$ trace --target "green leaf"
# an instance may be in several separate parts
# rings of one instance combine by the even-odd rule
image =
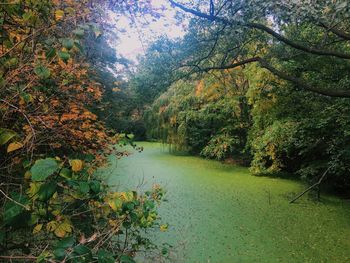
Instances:
[[[70,56],[70,54],[68,52],[60,51],[59,50],[58,55],[62,60],[66,62],[67,61],[69,60]]]
[[[51,74],[49,69],[46,67],[42,65],[40,65],[35,67],[34,71],[37,76],[42,79],[47,79],[49,78]]]
[[[17,133],[11,130],[5,129],[1,129],[0,127],[0,145],[4,145],[5,144],[14,137],[17,136]]]
[[[62,39],[62,42],[61,40],[63,46],[69,50],[73,48],[74,44],[74,41],[72,39],[64,38],[66,39]]]
[[[71,170],[67,168],[63,168],[60,172],[59,175],[67,179],[71,179],[72,178],[72,174]]]
[[[47,50],[45,54],[47,59],[51,59],[52,58],[56,55],[56,52],[55,48],[49,48],[51,49]]]
[[[71,236],[69,237],[64,238],[58,242],[57,243],[55,247],[56,249],[60,248],[65,249],[72,247],[75,243],[75,238]]]
[[[91,181],[90,184],[90,189],[95,193],[99,193],[101,190],[101,185],[99,181],[93,180],[95,181]]]
[[[11,58],[5,61],[4,66],[7,68],[11,68],[17,65],[18,61],[19,60],[15,57]]]
[[[65,258],[66,254],[66,252],[64,248],[58,248],[54,250],[53,253],[55,257],[55,259],[62,260]]]
[[[36,263],[42,263],[50,261],[48,259],[53,255],[48,251],[43,251],[38,257],[36,261]]]
[[[112,253],[109,252],[105,250],[99,250],[97,254],[98,258],[98,263],[114,263],[115,261],[115,260]]]
[[[90,189],[89,183],[87,182],[79,182],[79,191],[84,194],[88,193]]]
[[[43,181],[48,177],[54,173],[58,170],[59,166],[55,159],[49,158],[45,158],[47,159],[43,159],[37,160],[30,170],[32,175],[32,180],[35,181]]]
[[[54,194],[56,191],[57,187],[57,183],[55,182],[49,182],[51,183],[44,184],[41,186],[37,194],[40,201],[46,201],[50,199]]]
[[[17,204],[18,202],[24,206],[27,205],[28,201],[28,199],[24,196],[17,194],[17,193],[10,197],[14,200],[15,200],[17,203],[16,203],[12,201],[10,200],[6,202],[4,206],[3,219],[5,223],[5,224],[9,224],[13,222],[19,216],[24,212],[24,208],[21,206]]]
[[[81,245],[79,245],[75,247],[74,248],[73,250],[75,254],[80,255],[86,255],[91,253],[91,251],[88,247]]]
[[[31,164],[29,160],[24,160],[22,163],[24,169],[25,167],[25,169],[30,167],[30,163]]]

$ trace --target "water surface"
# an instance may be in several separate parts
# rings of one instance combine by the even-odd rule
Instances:
[[[160,208],[160,214],[163,222],[169,223],[169,231],[155,234],[154,239],[156,243],[169,242],[178,249],[172,255],[172,262],[292,262],[331,262],[350,262],[350,206],[348,202],[331,196],[322,196],[322,202],[316,202],[304,197],[295,204],[288,203],[291,197],[303,190],[305,186],[294,181],[273,178],[252,176],[247,169],[190,156],[178,156],[169,154],[167,147],[156,143],[141,143],[145,150],[141,153],[135,152],[129,157],[118,160],[111,158],[111,166],[102,172],[109,175],[109,182],[121,189],[126,190],[138,188],[142,191],[157,183],[166,188],[168,201],[163,203]]]

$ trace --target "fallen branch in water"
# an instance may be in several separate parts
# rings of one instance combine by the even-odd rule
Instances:
[[[320,185],[327,174],[329,170],[332,167],[328,167],[327,169],[316,183],[312,185],[305,190],[294,198],[295,199],[293,199],[288,203],[293,203],[305,194],[315,187]]]

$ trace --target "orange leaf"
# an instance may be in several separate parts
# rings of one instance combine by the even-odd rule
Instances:
[[[7,149],[7,153],[17,150],[23,147],[23,144],[19,142],[14,142],[9,144]]]

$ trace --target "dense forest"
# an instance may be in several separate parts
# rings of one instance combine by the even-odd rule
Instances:
[[[350,3],[344,0],[321,0],[276,1],[256,0],[164,1],[176,14],[177,23],[184,25],[185,35],[174,39],[163,35],[150,44],[136,64],[120,55],[114,46],[120,35],[112,20],[128,16],[131,25],[142,19],[141,32],[148,20],[158,20],[166,8],[155,8],[150,0],[82,0],[2,0],[0,7],[0,262],[132,262],[139,251],[167,256],[168,246],[157,247],[149,237],[149,231],[166,231],[167,225],[162,223],[158,210],[166,191],[157,184],[147,191],[118,191],[94,172],[108,165],[109,157],[128,158],[129,153],[122,147],[129,144],[141,152],[132,140],[160,141],[170,145],[171,150],[237,165],[247,166],[253,175],[293,178],[345,198],[349,196],[350,180]]]
[[[349,124],[349,35],[348,4],[344,1],[315,1],[312,6],[307,6],[305,1],[289,3],[254,1],[249,5],[225,1],[215,5],[206,13],[198,8],[172,2],[176,7],[191,15],[188,32],[183,39],[176,41],[161,39],[151,47],[140,65],[132,86],[140,96],[157,99],[145,105],[144,120],[149,139],[161,139],[174,145],[177,150],[182,150],[219,160],[231,160],[248,165],[253,173],[259,175],[285,175],[304,179],[311,183],[318,181],[323,173],[328,171],[324,181],[338,190],[348,190],[350,185],[349,168],[350,149]]]

